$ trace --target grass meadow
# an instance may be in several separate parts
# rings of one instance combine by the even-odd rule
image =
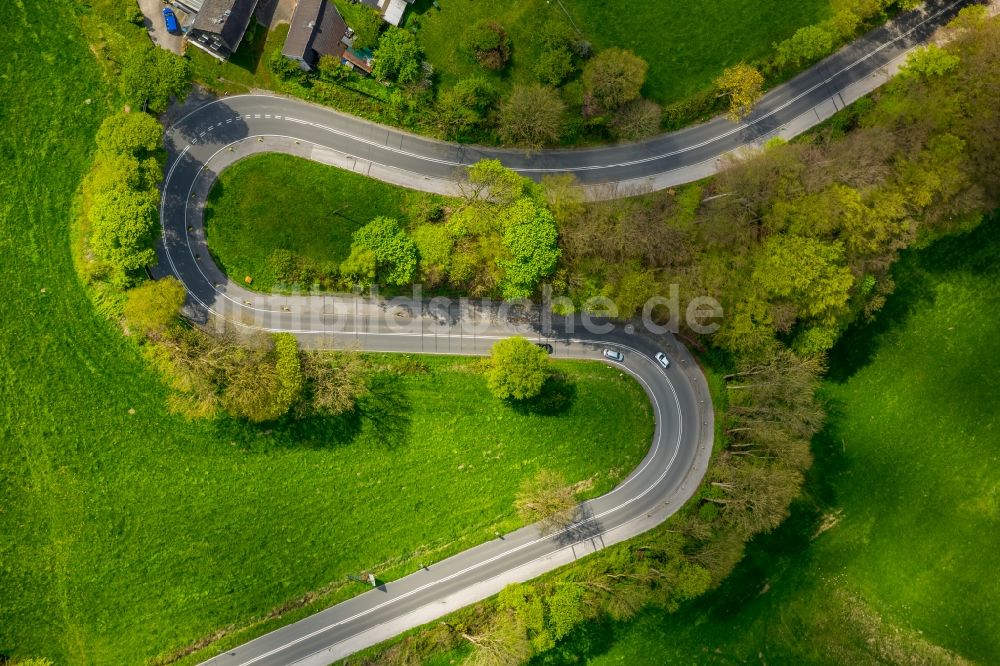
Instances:
[[[541,51],[540,28],[548,21],[567,23],[597,50],[614,46],[630,49],[650,63],[644,95],[662,104],[674,103],[711,86],[711,82],[726,67],[739,62],[761,58],[772,52],[772,45],[792,35],[796,29],[825,19],[830,11],[831,0],[778,0],[764,3],[747,0],[721,0],[717,2],[691,2],[683,0],[630,0],[626,2],[608,2],[601,0],[518,0],[438,0],[440,10],[423,0],[407,15],[405,27],[417,26],[417,35],[443,86],[448,88],[460,79],[475,75],[487,75],[504,87],[519,82],[535,82],[533,66]],[[481,18],[494,19],[506,28],[513,45],[510,66],[500,74],[488,73],[457,46],[466,28]]]
[[[253,288],[266,291],[275,286],[276,277],[268,259],[275,249],[284,249],[320,264],[341,262],[349,256],[352,233],[377,216],[395,217],[405,227],[413,209],[424,203],[443,202],[441,197],[398,187],[337,168],[288,155],[267,154],[246,158],[224,171],[211,192],[206,210],[206,234],[213,255],[223,271],[240,281],[245,275],[253,278]]]
[[[253,624],[270,611],[326,587],[316,606],[363,590],[345,582],[345,575],[369,567],[386,580],[517,524],[511,502],[522,477],[543,466],[560,470],[572,479],[594,478],[594,493],[607,489],[644,455],[652,430],[649,406],[639,387],[604,365],[567,364],[538,410],[518,411],[491,400],[470,359],[430,358],[409,361],[379,357],[373,392],[353,418],[253,427],[232,421],[190,422],[167,413],[167,391],[130,341],[96,312],[73,270],[69,234],[76,188],[89,165],[96,128],[117,103],[79,28],[89,10],[37,0],[0,4],[8,55],[0,66],[0,112],[7,128],[0,136],[0,281],[5,293],[0,345],[0,655],[48,657],[58,664],[136,664],[164,655],[228,626],[254,625],[242,638],[285,620]]]
[[[637,664],[688,663],[951,663],[954,655],[982,664],[1000,663],[1000,557],[996,550],[1000,519],[1000,347],[996,314],[1000,307],[1000,213],[969,235],[943,240],[926,249],[909,252],[895,270],[898,289],[874,323],[850,330],[835,350],[825,391],[831,413],[829,424],[814,442],[816,461],[805,495],[782,528],[750,544],[746,558],[721,588],[671,615],[651,610],[625,625],[592,625],[541,663]]]

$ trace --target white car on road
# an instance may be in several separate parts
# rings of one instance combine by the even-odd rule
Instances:
[[[610,360],[620,363],[624,361],[624,357],[622,353],[618,351],[610,349],[604,349],[603,352],[604,357]]]
[[[655,359],[663,369],[667,369],[670,364],[669,360],[666,355],[662,352],[657,352],[655,355]]]

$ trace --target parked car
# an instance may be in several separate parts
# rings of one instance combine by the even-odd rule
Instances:
[[[662,368],[667,369],[670,364],[669,360],[666,355],[662,352],[658,352],[654,355],[656,360]]]
[[[554,353],[554,349],[552,345],[547,343],[534,343],[539,347],[546,351],[549,355]]]
[[[620,363],[624,361],[624,355],[620,352],[615,350],[609,349],[604,349],[603,352],[604,357],[610,360]]]
[[[177,33],[179,30],[179,24],[176,16],[172,9],[166,6],[162,11],[167,31],[171,33]]]

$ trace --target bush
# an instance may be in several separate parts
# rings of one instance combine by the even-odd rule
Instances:
[[[134,106],[140,107],[144,104],[151,113],[160,113],[167,109],[171,97],[184,98],[189,85],[190,68],[187,60],[147,42],[143,47],[127,50],[122,57],[121,72],[119,80],[121,94]]]
[[[553,89],[539,85],[516,85],[512,91],[510,97],[501,106],[499,124],[499,132],[502,139],[507,143],[530,148],[537,148],[544,145],[558,142],[563,130],[565,105]]]
[[[417,81],[421,76],[421,68],[422,54],[413,34],[395,27],[390,27],[380,38],[376,49],[373,55],[373,75],[380,80],[407,83]]]
[[[276,76],[283,81],[297,80],[301,80],[304,75],[303,71],[297,63],[284,55],[277,49],[270,57],[268,61],[268,69]]]
[[[830,53],[833,47],[835,36],[824,28],[815,25],[801,28],[795,32],[793,36],[776,46],[777,53],[775,61],[778,67],[798,67],[807,62],[817,59]]]

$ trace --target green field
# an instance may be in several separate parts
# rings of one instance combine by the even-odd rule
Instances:
[[[716,2],[686,2],[682,0],[631,0],[625,4],[598,0],[564,0],[560,3],[543,0],[439,0],[440,10],[434,9],[429,2],[420,3],[407,16],[407,25],[418,24],[418,38],[445,88],[468,76],[486,73],[469,55],[460,52],[456,43],[467,27],[480,18],[492,18],[505,27],[512,41],[512,59],[507,71],[490,76],[502,84],[535,81],[532,66],[542,48],[538,37],[541,26],[548,20],[571,23],[596,50],[613,46],[631,49],[650,64],[644,95],[661,103],[672,103],[706,88],[724,68],[738,62],[763,57],[771,52],[773,44],[790,36],[799,28],[825,19],[830,11],[831,0],[779,0],[764,3],[747,0],[723,0]]]
[[[595,477],[594,493],[606,489],[643,457],[653,428],[648,403],[639,386],[602,365],[566,364],[543,409],[521,413],[493,401],[467,359],[436,358],[385,368],[376,376],[374,392],[355,417],[257,428],[230,421],[188,422],[166,412],[167,390],[115,324],[98,316],[74,273],[68,239],[74,192],[88,167],[96,128],[112,107],[111,93],[79,30],[76,17],[65,5],[28,0],[0,5],[11,55],[2,65],[0,114],[17,129],[0,135],[0,211],[0,279],[8,297],[0,337],[0,483],[0,654],[48,656],[58,664],[133,664],[186,645],[229,624],[239,625],[334,581],[326,601],[362,590],[344,583],[345,574],[372,567],[385,579],[407,572],[423,560],[453,552],[515,524],[511,501],[521,477],[544,465],[575,479]],[[586,440],[564,438],[566,431],[590,434]]]
[[[1000,307],[1000,213],[969,236],[941,241],[928,249],[908,254],[895,272],[899,288],[875,323],[851,330],[835,350],[825,391],[831,407],[830,424],[815,442],[816,461],[806,498],[779,531],[750,545],[746,559],[720,589],[671,616],[649,610],[629,625],[592,627],[545,663],[564,663],[573,652],[589,656],[591,664],[732,663],[950,663],[944,650],[981,664],[1000,663],[1000,586],[997,536],[1000,531],[1000,353],[996,314]]]
[[[320,264],[341,262],[350,254],[351,233],[375,217],[386,216],[398,219],[405,228],[412,211],[425,202],[443,201],[440,197],[394,186],[357,174],[289,155],[269,154],[246,158],[224,171],[211,192],[206,210],[206,234],[213,255],[221,268],[240,282],[246,275],[253,278],[253,288],[266,291],[275,286],[276,275],[268,260],[274,249],[287,250]]]

